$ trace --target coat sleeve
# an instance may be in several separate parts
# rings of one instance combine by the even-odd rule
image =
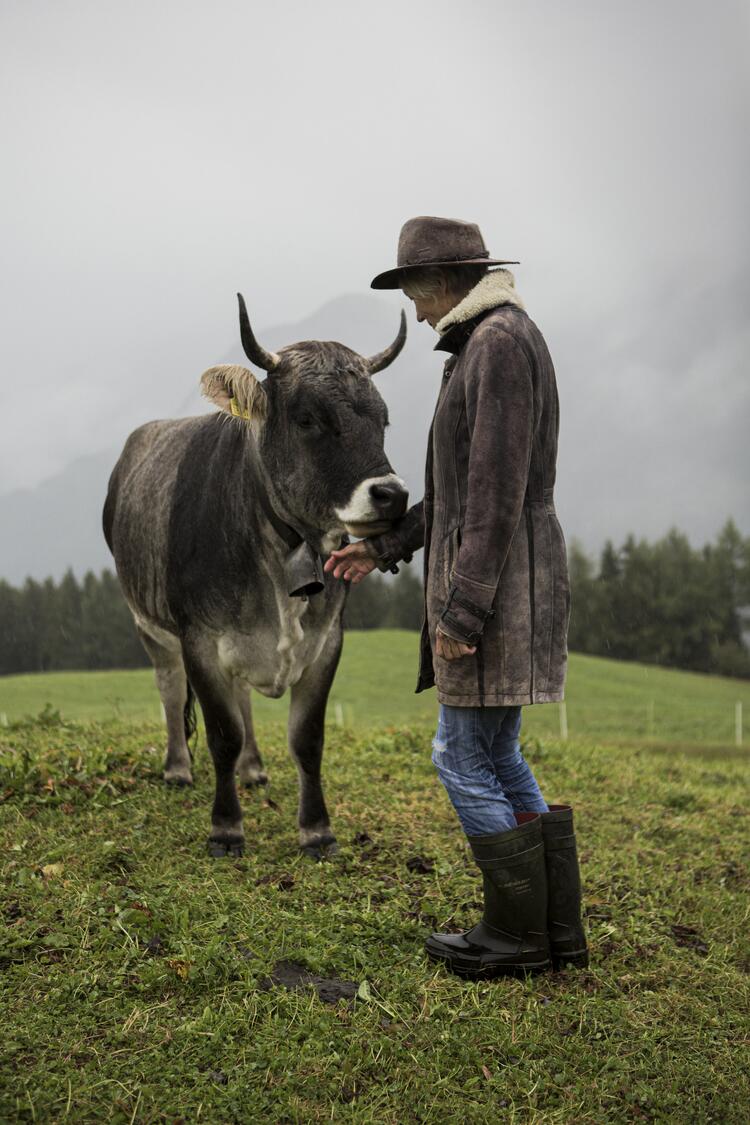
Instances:
[[[410,562],[414,552],[424,546],[424,509],[423,500],[411,507],[401,519],[395,522],[393,528],[382,535],[367,540],[378,562],[378,568],[384,572],[393,569],[398,561]]]
[[[465,643],[474,644],[480,639],[485,623],[493,614],[492,606],[511,543],[521,520],[527,487],[534,428],[534,398],[532,372],[524,350],[511,334],[495,326],[487,326],[470,344],[465,380],[466,412],[469,435],[468,474],[466,509],[461,531],[461,540],[448,599],[440,620],[440,630]]]

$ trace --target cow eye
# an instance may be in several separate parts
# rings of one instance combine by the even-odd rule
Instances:
[[[311,430],[315,425],[315,419],[313,415],[309,413],[301,413],[294,418],[296,423],[302,430]]]

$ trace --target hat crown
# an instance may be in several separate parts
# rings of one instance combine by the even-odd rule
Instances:
[[[392,289],[399,288],[404,277],[409,271],[431,266],[469,265],[505,265],[519,263],[506,259],[491,258],[477,224],[460,220],[433,216],[419,216],[407,220],[401,228],[398,247],[397,266],[378,274],[371,282],[371,287],[377,289]]]
[[[488,258],[489,254],[478,224],[460,220],[430,216],[418,216],[405,222],[400,232],[397,259],[398,267],[425,265],[480,258]]]

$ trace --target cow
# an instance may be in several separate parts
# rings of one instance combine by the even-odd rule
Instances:
[[[202,393],[220,409],[204,416],[149,422],[131,433],[111,475],[103,516],[104,533],[136,628],[153,666],[168,728],[164,780],[175,787],[193,784],[188,740],[194,727],[193,699],[200,703],[215,771],[215,791],[208,848],[210,856],[241,856],[245,839],[235,777],[246,786],[266,785],[267,777],[254,734],[250,697],[251,689],[275,699],[291,688],[287,741],[299,775],[298,841],[304,854],[318,860],[337,850],[321,785],[325,709],[341,650],[346,584],[323,572],[322,558],[352,535],[358,538],[383,533],[405,512],[408,496],[404,483],[394,472],[383,450],[388,410],[371,377],[398,357],[407,335],[404,312],[396,338],[385,350],[367,359],[337,342],[303,341],[269,353],[255,339],[242,295],[238,293],[241,341],[248,359],[267,373],[262,382],[243,365],[211,366],[200,378]]]

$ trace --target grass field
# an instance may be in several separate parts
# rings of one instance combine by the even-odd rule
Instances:
[[[210,860],[204,853],[213,783],[205,743],[198,744],[193,791],[167,791],[160,781],[164,734],[145,675],[95,677],[73,676],[1,681],[9,726],[0,730],[0,1122],[319,1122],[524,1122],[746,1122],[750,1103],[747,1014],[749,1009],[747,753],[721,744],[712,726],[695,725],[707,743],[683,733],[684,708],[729,710],[724,741],[733,737],[732,707],[747,685],[577,658],[572,663],[568,742],[559,741],[555,707],[532,709],[528,753],[548,799],[572,800],[576,809],[592,961],[589,970],[485,983],[464,983],[424,960],[421,943],[432,927],[463,928],[478,917],[478,879],[458,826],[428,759],[435,696],[413,697],[413,637],[350,637],[337,695],[347,726],[330,726],[324,769],[331,816],[342,848],[337,858],[318,866],[298,856],[295,831],[296,777],[285,751],[282,708],[259,706],[259,734],[271,777],[270,790],[243,794],[248,848],[242,860]],[[628,746],[616,712],[643,713],[658,686],[666,739],[650,747],[643,729]],[[67,715],[14,721],[19,712],[37,713],[48,701]],[[112,708],[117,698],[120,715],[74,722],[90,708]],[[285,987],[302,969],[315,976],[309,987]],[[602,737],[586,727],[601,722]]]
[[[569,735],[611,741],[733,745],[735,740],[735,706],[740,701],[750,726],[750,683],[574,654],[570,658],[566,705]],[[414,632],[384,631],[346,633],[344,652],[329,703],[328,721],[363,731],[379,724],[401,725],[434,723],[437,705],[434,692],[414,693],[419,638]],[[55,673],[0,678],[0,720],[12,721],[39,713],[47,705],[71,720],[95,719],[154,720],[160,716],[160,706],[151,669],[121,672]],[[530,735],[547,736],[560,733],[559,707],[546,705],[525,709],[525,728]],[[278,722],[285,718],[289,700],[272,701],[254,694],[254,710],[259,721]]]

